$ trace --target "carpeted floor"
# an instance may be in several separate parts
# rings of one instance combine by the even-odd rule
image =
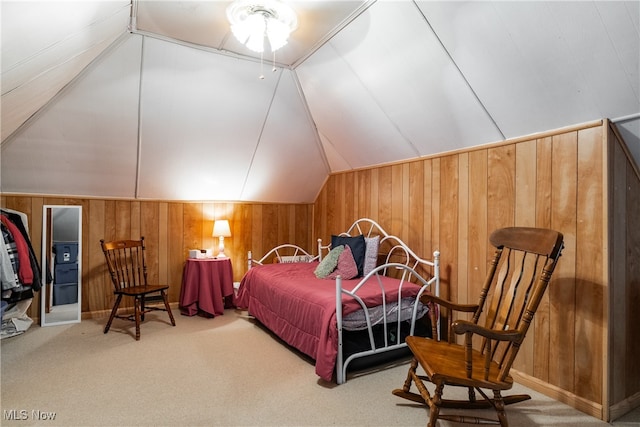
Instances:
[[[135,342],[133,323],[115,319],[110,333],[102,334],[104,319],[86,320],[79,324],[41,328],[35,324],[22,336],[1,340],[1,426],[334,426],[426,426],[428,410],[392,395],[391,390],[402,386],[408,366],[405,360],[373,370],[350,374],[347,384],[339,386],[319,380],[309,359],[287,347],[240,311],[226,310],[225,315],[210,319],[176,315],[177,327],[170,327],[165,313],[150,313],[142,327],[141,341]],[[510,426],[604,426],[609,425],[577,410],[517,385],[514,391],[532,394],[533,400],[508,407]],[[640,425],[631,414],[615,425],[625,426]],[[455,425],[440,421],[440,427]]]

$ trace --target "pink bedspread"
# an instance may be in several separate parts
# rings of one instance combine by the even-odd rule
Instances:
[[[247,273],[242,280],[235,303],[238,308],[248,309],[249,313],[286,342],[316,360],[316,373],[325,380],[331,381],[335,367],[338,343],[336,312],[336,280],[315,278],[314,271],[318,263],[312,263],[293,263],[271,264],[253,267]],[[374,306],[383,303],[378,281],[374,278],[357,293],[367,306]],[[399,280],[386,277],[382,278],[388,302],[397,300]],[[343,316],[361,308],[359,304],[351,297],[343,295]],[[403,297],[414,296],[418,294],[420,287],[406,282],[403,286]],[[343,281],[343,289],[352,290],[361,279]]]

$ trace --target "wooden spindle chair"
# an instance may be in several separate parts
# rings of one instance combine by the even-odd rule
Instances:
[[[146,313],[152,310],[158,310],[167,311],[172,325],[175,326],[175,321],[168,301],[167,290],[169,285],[148,285],[147,280],[147,268],[145,258],[144,236],[138,240],[122,240],[107,242],[100,240],[101,245],[107,264],[116,297],[109,319],[104,329],[105,335],[109,330],[115,317],[135,321],[136,333],[135,339],[140,340],[140,324],[144,319]],[[119,315],[118,310],[123,296],[134,297],[134,314]],[[159,294],[164,304],[164,308],[155,306],[147,306],[145,301],[148,296],[153,297],[153,294]]]
[[[513,382],[509,372],[549,282],[563,247],[563,237],[561,233],[546,229],[519,227],[498,229],[491,234],[490,241],[496,249],[477,304],[456,304],[428,294],[421,297],[423,303],[439,305],[441,309],[447,342],[414,336],[407,337],[406,341],[413,355],[413,359],[403,388],[394,390],[393,394],[410,400],[428,405],[430,414],[427,427],[435,427],[437,419],[473,424],[496,424],[508,426],[504,405],[531,399],[528,395],[501,396],[502,391],[511,389]],[[467,411],[460,414],[440,413],[441,408],[472,409],[495,408],[497,419],[469,416]],[[468,400],[451,400],[442,398],[444,386],[463,387],[468,388]],[[471,320],[453,319],[454,313],[467,313],[472,316]],[[425,382],[431,382],[435,387],[433,395],[426,389]],[[464,336],[462,345],[455,343],[456,336]],[[412,383],[416,386],[418,393],[410,391]],[[484,390],[491,390],[494,395],[490,398]],[[483,399],[476,399],[475,390],[481,395]],[[424,374],[417,374],[418,367],[422,368]],[[438,321],[433,315],[432,324]]]

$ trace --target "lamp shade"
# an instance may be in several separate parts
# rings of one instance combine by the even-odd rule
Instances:
[[[230,237],[231,233],[230,229],[229,222],[228,220],[216,220],[214,223],[213,231],[212,235],[215,237]]]

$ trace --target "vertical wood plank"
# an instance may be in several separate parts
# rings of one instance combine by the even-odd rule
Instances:
[[[278,205],[277,208],[277,224],[276,222],[277,230],[276,245],[282,242],[288,243],[291,242],[289,235],[289,231],[290,213],[288,206],[284,205]]]
[[[89,310],[98,312],[103,310],[107,310],[114,302],[112,286],[104,259],[104,255],[100,245],[100,239],[111,239],[111,237],[105,237],[105,222],[107,218],[106,202],[101,200],[90,200],[88,216],[89,220],[89,229],[83,230],[83,234],[88,234],[91,245],[82,248],[88,255],[88,262],[83,270],[83,281],[92,286],[83,287],[84,292],[82,297],[88,305]]]
[[[159,206],[158,202],[146,201],[139,203],[140,221],[140,235],[145,237],[145,255],[147,267],[147,278],[149,283],[159,283]]]
[[[404,239],[403,210],[404,191],[403,186],[403,164],[396,164],[390,167],[390,185],[384,188],[390,192],[389,194],[391,203],[385,205],[389,206],[388,213],[389,217],[385,218],[387,226],[393,233],[401,239]]]
[[[487,252],[488,244],[487,216],[488,182],[488,155],[487,150],[478,150],[469,153],[469,196],[470,214],[468,228],[469,247],[468,252],[468,280],[469,284],[468,297],[470,303],[477,303],[487,270],[488,256]]]
[[[180,292],[182,280],[182,276],[185,260],[187,257],[185,238],[184,229],[184,204],[180,203],[169,203],[167,216],[168,220],[167,236],[168,240],[168,271],[169,297],[170,301],[179,301]]]
[[[31,225],[28,230],[31,244],[37,259],[38,264],[42,266],[41,246],[42,238],[43,210],[44,198],[40,197],[33,197],[31,200],[31,208],[30,223]],[[40,320],[40,315],[41,297],[44,292],[35,292],[32,304],[27,314],[32,318]],[[42,289],[46,283],[46,272],[41,271],[40,285]]]
[[[169,261],[168,250],[168,236],[167,232],[168,226],[168,203],[164,202],[160,202],[158,205],[158,262],[159,260],[158,281],[159,284],[167,284],[169,275],[168,270]]]
[[[243,204],[233,206],[233,210],[230,216],[230,221],[232,222],[233,250],[231,253],[234,281],[239,282],[247,270],[248,252],[251,248],[251,237],[252,231],[251,226],[252,222],[251,215],[252,210],[249,205]]]
[[[378,169],[378,198],[377,213],[378,223],[384,228],[393,232],[392,215],[393,196],[392,183],[392,166],[383,166]]]
[[[489,234],[500,228],[515,225],[515,147],[512,145],[506,145],[488,150],[488,209],[487,215],[488,221],[488,230]]]
[[[252,213],[251,217],[252,221],[251,226],[252,230],[251,235],[252,238],[250,247],[252,251],[252,257],[258,257],[258,258],[265,254],[266,249],[263,245],[263,205],[252,205]]]
[[[424,177],[424,163],[421,161],[409,163],[409,185],[408,196],[409,202],[408,211],[407,228],[409,233],[408,244],[418,254],[426,258],[431,259],[429,253],[425,251],[424,230],[425,221],[423,219],[426,215],[424,208],[425,204]]]
[[[594,402],[602,403],[603,348],[604,326],[603,310],[604,292],[603,244],[604,234],[602,228],[606,207],[603,203],[603,184],[604,170],[602,154],[602,127],[579,130],[577,149],[577,174],[578,178],[577,199],[577,216],[576,245],[581,249],[576,251],[576,316],[580,315],[581,321],[576,322],[575,375],[576,393]]]
[[[370,203],[369,212],[371,213],[370,218],[376,219],[379,224],[382,220],[379,215],[379,201],[380,197],[379,186],[379,168],[375,168],[371,170],[370,176],[371,180],[370,189]]]
[[[458,155],[452,156],[446,156],[440,159],[439,180],[439,191],[437,195],[439,198],[439,207],[440,213],[438,225],[439,239],[439,247],[442,253],[441,264],[443,276],[449,286],[448,291],[447,298],[458,302],[459,287],[458,289],[458,271],[457,267],[459,242],[457,237],[458,229],[458,192],[459,188],[458,181]]]
[[[551,327],[550,332],[551,346],[554,350],[554,357],[550,359],[549,381],[553,384],[571,392],[575,392],[575,272],[576,236],[577,170],[577,132],[570,132],[552,137],[552,180],[554,184],[552,191],[552,205],[551,228],[563,231],[565,247],[563,251],[562,259],[559,263],[549,286]]]
[[[469,217],[472,207],[469,203],[469,194],[471,190],[469,180],[469,153],[460,153],[458,156],[458,204],[457,239],[458,243],[457,254],[457,277],[458,299],[461,303],[469,303],[470,293],[468,277],[469,267]]]
[[[104,211],[104,221],[102,233],[102,238],[106,241],[117,240],[125,238],[129,238],[129,228],[127,228],[127,233],[124,237],[119,237],[118,228],[118,222],[116,213],[117,209],[117,205],[115,201],[105,200]]]
[[[628,360],[627,348],[628,332],[628,319],[634,316],[630,313],[638,312],[637,307],[629,297],[629,291],[626,286],[614,286],[609,287],[610,308],[609,331],[609,347],[611,351],[609,356],[611,377],[609,395],[612,402],[621,402],[627,395],[627,374],[637,362]],[[626,246],[627,238],[626,233],[619,232],[625,230],[627,197],[627,160],[621,147],[615,140],[611,139],[610,153],[611,157],[610,161],[611,168],[609,185],[612,197],[610,210],[611,216],[611,228],[614,232],[610,239],[611,271],[611,284],[627,283],[627,253]],[[611,132],[610,138],[616,138]]]
[[[515,224],[521,226],[534,227],[536,222],[536,156],[537,148],[535,139],[515,145]],[[535,323],[532,323],[525,340],[521,346],[518,356],[514,364],[514,368],[524,373],[531,375],[533,374],[535,340]]]
[[[401,218],[402,230],[400,235],[402,240],[405,242],[409,242],[410,232],[410,227],[409,223],[410,213],[410,163],[403,163],[401,170],[402,201],[401,208]]]
[[[326,214],[324,210],[326,205],[325,191],[327,182],[325,184],[319,192],[313,205],[312,221],[314,236],[319,236],[323,234],[322,225],[322,221],[326,218]]]
[[[262,211],[262,237],[263,253],[264,253],[281,242],[278,241],[278,214],[276,205],[264,205]]]
[[[109,240],[135,239],[141,237],[138,235],[133,235],[131,227],[132,220],[131,201],[119,200],[114,202],[115,206],[114,214],[115,228],[115,236]]]
[[[371,205],[371,170],[367,169],[368,170],[362,170],[357,172],[358,190],[357,196],[358,198],[358,218],[365,217],[372,218]]]
[[[356,213],[357,209],[357,188],[356,183],[355,176],[354,172],[349,172],[344,175],[344,191],[345,195],[344,204],[345,211],[344,212],[346,222],[354,222],[355,219],[357,219]]]
[[[515,149],[514,145],[511,144],[488,149],[488,156],[487,201],[487,230],[489,235],[497,229],[514,225],[515,218]],[[494,253],[495,249],[487,240],[487,253],[490,257]],[[491,291],[486,300],[491,301],[492,296]],[[481,318],[481,322],[484,322],[484,313]]]
[[[535,226],[536,218],[536,166],[535,157],[537,148],[535,140],[530,140],[516,145],[516,173],[515,177],[516,181],[515,192],[515,224],[519,226],[527,226],[531,227]],[[527,337],[521,346],[517,359],[513,366],[520,371],[531,375],[533,372],[535,340],[535,323],[531,324]]]
[[[551,215],[552,205],[551,201],[552,187],[552,137],[536,139],[536,173],[537,177],[536,192],[536,227],[551,228]],[[549,363],[551,350],[550,333],[550,291],[547,291],[543,297],[533,320],[535,331],[534,362],[533,371],[534,376],[546,382],[549,380]]]
[[[438,245],[434,242],[433,231],[434,228],[433,223],[433,213],[435,210],[433,207],[433,186],[432,182],[433,178],[432,161],[428,159],[422,161],[423,177],[423,204],[422,209],[423,213],[422,226],[423,231],[422,244],[425,252],[425,256],[431,258],[434,251],[439,250]]]
[[[203,243],[202,238],[203,233],[202,229],[203,225],[202,217],[203,207],[202,203],[184,203],[183,220],[183,242],[184,246],[182,251],[183,255],[183,258],[186,258],[189,250],[201,248]]]
[[[225,219],[229,221],[232,236],[224,239],[225,249],[225,253],[228,257],[232,252],[233,228],[233,223],[230,218],[226,204],[221,203],[203,202],[201,215],[202,221],[202,242],[199,249],[211,249],[214,256],[218,253],[219,243],[218,238],[213,236],[214,221],[218,219]],[[227,245],[229,245],[230,252],[227,255]]]
[[[142,235],[141,220],[142,220],[141,215],[141,201],[131,201],[131,205],[130,210],[131,208],[130,229],[130,234],[133,238],[137,238]]]
[[[433,247],[440,251],[441,255],[440,260],[440,296],[447,299],[450,298],[451,288],[452,284],[447,271],[448,264],[452,258],[446,252],[442,247],[440,237],[440,225],[441,211],[440,200],[441,188],[440,177],[441,163],[440,158],[431,159],[431,197],[432,213],[431,224],[432,228],[431,233]]]
[[[614,282],[614,286],[620,286],[620,283],[625,283],[625,288],[627,294],[626,311],[628,315],[625,320],[626,355],[625,359],[626,374],[628,378],[624,387],[625,397],[636,395],[640,392],[640,367],[637,361],[637,356],[640,352],[640,312],[640,300],[640,229],[637,225],[637,220],[640,216],[640,178],[635,172],[633,167],[627,161],[626,168],[626,196],[625,222],[618,225],[617,230],[624,230],[626,235],[625,248],[625,255],[620,254],[625,260],[626,278],[625,282]]]
[[[336,227],[339,222],[339,217],[338,206],[339,202],[337,192],[337,176],[332,176],[327,183],[327,205],[325,209],[326,213],[326,220],[324,232],[320,237],[322,238],[324,242],[328,242],[332,232]]]

